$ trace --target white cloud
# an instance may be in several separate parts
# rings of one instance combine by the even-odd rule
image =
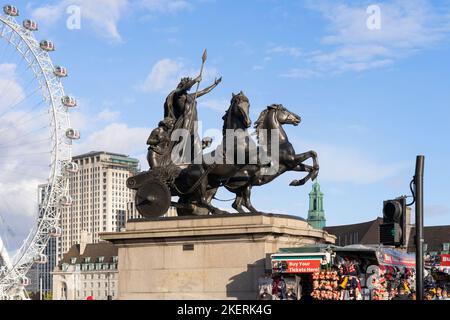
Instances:
[[[16,65],[12,64],[0,64],[0,86],[9,93],[0,97],[0,198],[0,214],[2,222],[0,224],[0,233],[10,252],[16,250],[26,236],[33,223],[34,219],[37,215],[37,188],[40,183],[45,183],[49,175],[50,149],[50,133],[48,127],[48,121],[41,109],[35,110],[24,110],[19,104],[26,96],[24,88],[18,83]],[[20,106],[19,108],[12,108],[15,106]]]
[[[113,111],[109,109],[105,109],[98,114],[97,119],[101,121],[106,121],[111,122],[109,121],[114,121],[119,117],[120,113],[119,111]]]
[[[195,77],[199,71],[194,69],[188,69],[186,66],[184,61],[180,59],[176,60],[166,58],[156,62],[143,84],[137,87],[138,89],[144,92],[156,92],[167,93],[174,89],[175,89],[181,78],[186,76]],[[203,74],[203,82],[208,81],[218,76],[218,70],[214,68],[209,68],[205,67]]]
[[[381,161],[367,155],[363,152],[355,148],[347,146],[338,146],[321,143],[306,143],[304,141],[297,143],[306,150],[310,148],[314,150],[318,153],[318,158],[320,166],[319,179],[335,182],[343,182],[352,183],[357,185],[374,183],[384,180],[393,176],[408,166],[407,164],[397,163],[386,164]]]
[[[305,52],[301,67],[299,66],[281,75],[296,78],[305,78],[312,74],[318,74],[350,72],[360,72],[371,69],[384,68],[390,66],[400,59],[407,57],[434,46],[447,36],[450,31],[447,14],[440,13],[427,2],[422,0],[413,0],[409,1],[397,1],[379,4],[381,11],[381,28],[372,30],[367,27],[367,20],[370,15],[366,12],[367,5],[351,5],[327,1],[309,1],[306,7],[321,14],[327,23],[326,28],[327,34],[321,38],[322,48],[311,52]],[[275,47],[273,51],[289,52],[289,47]],[[310,75],[304,70],[311,70]]]
[[[127,8],[129,7],[129,0],[124,0],[64,0],[54,5],[47,5],[34,9],[32,13],[33,18],[42,23],[49,26],[54,24],[64,17],[69,17],[66,12],[67,8],[72,5],[76,5],[80,7],[81,11],[81,27],[84,28],[85,22],[95,30],[101,36],[116,41],[121,41],[121,37],[118,28],[118,24]]]
[[[141,5],[151,12],[155,12],[172,13],[192,8],[192,5],[188,2],[190,1],[182,0],[141,0]]]
[[[175,88],[176,84],[180,77],[180,74],[184,66],[182,62],[174,60],[168,59],[162,59],[153,66],[151,71],[144,83],[141,87],[142,90],[148,92],[154,92],[167,91],[171,88]]]
[[[315,77],[320,76],[320,73],[316,71],[308,69],[304,69],[294,68],[280,75],[283,77],[289,78],[306,79],[307,79]]]
[[[70,16],[66,12],[67,8],[72,5],[80,6],[81,11],[81,27],[83,28],[87,25],[95,30],[102,37],[115,41],[121,41],[122,38],[118,29],[118,25],[121,19],[133,9],[131,5],[133,1],[127,0],[63,0],[56,4],[50,5],[43,5],[32,10],[32,17],[40,23],[49,26],[53,25],[63,18],[67,18]],[[136,7],[152,13],[173,13],[192,8],[192,6],[187,0],[139,0]]]
[[[267,53],[270,54],[279,54],[291,56],[291,57],[296,58],[300,57],[302,54],[302,52],[300,48],[296,47],[289,47],[277,45],[278,46],[272,46],[272,47],[268,49]]]
[[[198,102],[199,107],[203,108],[207,108],[216,111],[220,112],[224,112],[228,109],[230,105],[230,101],[226,99],[219,99],[221,100],[215,99],[203,99]]]
[[[148,128],[131,128],[122,123],[112,123],[100,130],[91,134],[79,143],[74,145],[74,154],[78,154],[93,151],[105,151],[130,154],[131,155],[140,154],[146,151],[145,143],[150,133]]]
[[[14,64],[5,63],[0,65],[0,86],[3,90],[7,90],[8,94],[4,94],[0,96],[0,113],[2,113],[16,104],[22,101],[26,97],[25,93],[23,89],[18,82],[16,70],[18,65]]]

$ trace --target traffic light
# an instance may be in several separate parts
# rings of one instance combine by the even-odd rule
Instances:
[[[384,201],[383,208],[383,222],[380,226],[379,232],[380,242],[381,244],[399,247],[405,245],[407,236],[406,231],[406,197],[401,197],[396,199]]]

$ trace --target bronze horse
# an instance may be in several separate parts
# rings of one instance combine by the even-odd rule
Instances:
[[[250,104],[249,100],[242,91],[238,94],[233,94],[230,105],[223,118],[224,122],[223,131],[223,140],[217,149],[203,157],[211,160],[200,165],[191,165],[186,169],[182,171],[175,181],[176,190],[172,194],[179,197],[177,208],[178,216],[197,215],[220,214],[225,212],[213,206],[211,202],[219,187],[223,185],[234,176],[249,164],[235,165],[235,158],[229,160],[226,148],[228,139],[234,139],[234,136],[230,136],[231,132],[240,131],[246,133],[251,124],[249,113]],[[236,155],[243,152],[248,154],[250,140],[245,138],[239,143],[233,143],[232,155]]]
[[[319,166],[316,152],[310,151],[297,155],[283,128],[283,125],[288,124],[296,126],[300,124],[301,120],[300,116],[288,110],[281,104],[273,104],[265,109],[260,115],[255,124],[259,144],[259,148],[265,148],[264,151],[269,158],[271,167],[278,166],[275,171],[265,165],[260,165],[247,167],[237,172],[235,176],[227,181],[225,187],[231,192],[236,194],[236,198],[232,206],[236,210],[241,213],[245,212],[243,207],[247,208],[250,212],[259,212],[253,206],[251,202],[251,190],[253,186],[260,186],[269,183],[287,171],[308,172],[306,176],[300,180],[295,180],[291,182],[290,186],[300,186],[305,184],[309,179],[313,180],[317,177],[319,170]],[[272,154],[271,149],[272,143],[279,143],[279,156]],[[313,163],[312,167],[303,163],[308,159],[312,159]],[[274,134],[278,136],[271,136]]]

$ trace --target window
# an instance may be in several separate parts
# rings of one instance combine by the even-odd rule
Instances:
[[[100,256],[99,258],[98,256],[98,261],[99,263],[103,263],[104,261],[104,256]]]
[[[450,249],[450,243],[443,243],[443,251],[449,251]]]
[[[77,259],[75,258],[77,257],[74,257],[70,259],[71,263],[71,264],[75,264]]]

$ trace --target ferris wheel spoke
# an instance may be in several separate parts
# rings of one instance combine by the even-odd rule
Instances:
[[[6,85],[3,86],[1,91],[0,92],[0,96],[3,96],[3,94],[7,93],[13,83],[15,83],[16,82],[12,80],[8,80]],[[24,70],[22,70],[20,74],[14,76],[16,77],[13,77],[19,79],[26,73],[24,72],[29,71],[30,66],[29,66]],[[32,78],[27,85],[28,87],[28,85],[33,83],[35,79]],[[20,65],[16,65],[16,68],[19,68],[23,61],[23,59],[20,60],[22,61],[18,64]]]
[[[45,129],[49,128],[49,126],[47,125],[42,127],[36,128],[32,130],[20,135],[20,136],[15,139],[11,140],[11,142],[13,141],[17,141],[25,137],[29,136],[42,130]]]
[[[51,141],[51,138],[47,138],[45,139],[36,140],[32,141],[28,141],[25,143],[21,143],[20,146],[21,147],[33,145],[38,145],[44,143],[44,142],[47,143]],[[0,149],[4,149],[17,146],[17,144],[0,144]]]
[[[40,152],[30,153],[18,154],[8,155],[6,156],[0,155],[0,158],[4,159],[8,159],[13,158],[24,156],[36,155],[51,154],[51,152],[47,152],[49,151],[45,152]]]
[[[31,97],[39,91],[40,91],[40,88],[38,87],[30,93],[30,94],[23,98],[19,101],[12,104],[8,106],[4,112],[0,114],[0,118],[7,114],[19,106],[20,106],[21,103],[25,101],[29,98]]]
[[[11,123],[7,126],[2,128],[4,130],[0,130],[0,134],[5,131],[6,131],[11,128],[17,129],[22,127],[24,125],[30,123],[30,122],[39,118],[45,115],[48,116],[48,112],[44,112],[46,113],[41,113],[39,114],[26,119],[26,120],[21,122],[15,123]],[[24,118],[24,116],[20,117],[23,118]]]
[[[49,168],[52,167],[48,164],[41,164],[34,162],[25,162],[21,161],[20,164],[22,166],[30,167],[43,168]],[[0,161],[0,165],[10,164],[6,161]]]
[[[43,180],[47,178],[48,177],[44,177],[41,175],[30,174],[29,172],[25,172],[15,169],[15,173],[14,171],[15,176],[26,177],[26,178],[30,178],[38,180]],[[4,174],[0,174],[0,177],[9,177],[8,175]]]

